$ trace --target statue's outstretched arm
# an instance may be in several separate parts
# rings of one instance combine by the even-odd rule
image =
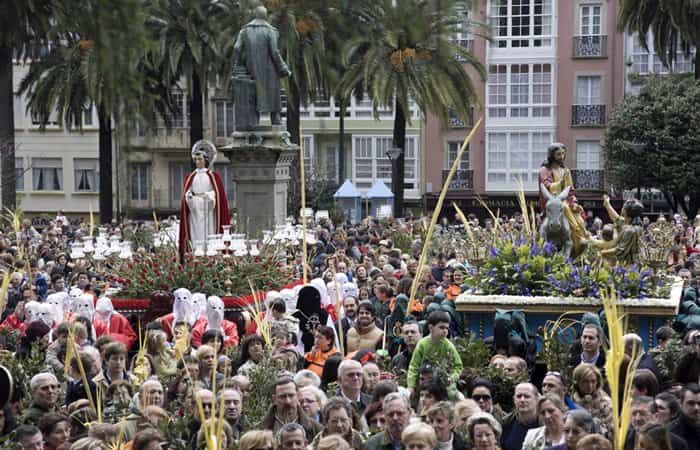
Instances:
[[[603,200],[603,204],[612,222],[616,222],[618,220],[619,216],[619,215],[611,205],[609,196],[605,195],[604,194]]]

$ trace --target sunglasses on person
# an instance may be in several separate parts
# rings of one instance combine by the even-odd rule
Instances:
[[[477,402],[484,401],[490,401],[492,397],[490,395],[486,394],[474,394],[476,395],[472,395],[472,399]]]
[[[545,376],[545,377],[549,376],[553,376],[558,378],[561,380],[563,379],[562,375],[560,372],[556,371],[548,371]]]

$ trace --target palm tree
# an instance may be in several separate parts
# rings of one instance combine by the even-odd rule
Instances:
[[[46,39],[46,32],[52,12],[53,0],[4,0],[0,6],[0,137],[1,169],[0,174],[2,195],[0,206],[12,210],[16,209],[16,190],[14,125],[13,54],[19,58],[29,55],[30,51]]]
[[[647,50],[647,35],[650,30],[654,37],[654,49],[664,64],[671,67],[676,54],[676,49],[680,42],[687,52],[691,47],[700,48],[700,1],[696,0],[621,0],[618,18],[618,28],[622,31],[627,31],[638,34],[640,43]],[[694,65],[694,71],[695,79],[700,79],[700,65],[696,54]]]
[[[232,63],[232,49],[236,34],[241,24],[241,15],[238,2],[231,0],[152,0],[147,7],[148,15],[147,24],[158,44],[158,61],[165,70],[164,77],[167,85],[176,84],[184,79],[188,96],[188,110],[190,122],[190,146],[204,137],[204,116],[203,105],[209,83],[218,76],[228,85]]]
[[[414,99],[422,112],[430,111],[438,116],[443,122],[447,122],[450,108],[463,120],[467,121],[472,103],[478,103],[478,97],[473,84],[465,69],[466,65],[473,67],[484,79],[486,75],[483,65],[468,51],[451,41],[463,21],[462,11],[469,8],[468,2],[455,0],[375,0],[368,2],[362,9],[357,21],[357,27],[361,28],[361,36],[349,42],[346,46],[343,57],[349,68],[342,81],[342,90],[347,96],[353,92],[360,96],[365,92],[371,96],[376,116],[380,107],[394,107],[393,146],[404,150],[405,146],[407,116],[410,98]],[[395,163],[394,169],[397,173],[394,189],[394,217],[403,217],[404,154],[403,150]]]
[[[28,110],[43,124],[47,123],[51,114],[56,110],[62,123],[69,128],[81,128],[84,114],[91,114],[92,107],[96,107],[99,126],[99,199],[100,219],[102,223],[110,222],[113,215],[112,160],[112,120],[136,101],[142,101],[142,79],[138,69],[138,63],[146,48],[143,19],[140,0],[122,0],[116,4],[109,0],[65,0],[53,11],[51,32],[56,42],[48,54],[32,62],[27,74],[20,84],[20,93],[27,95]]]

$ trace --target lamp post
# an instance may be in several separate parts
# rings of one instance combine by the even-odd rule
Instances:
[[[403,189],[402,182],[403,184],[401,173],[404,167],[397,167],[399,166],[398,162],[403,154],[404,150],[398,147],[393,147],[386,151],[386,155],[391,162],[392,184],[392,191],[394,195],[394,207],[393,214],[395,218],[403,217]]]
[[[646,144],[638,138],[635,138],[631,144],[632,151],[637,158],[637,161],[642,156],[646,147]],[[641,201],[641,171],[642,170],[638,169],[637,174],[637,199]]]

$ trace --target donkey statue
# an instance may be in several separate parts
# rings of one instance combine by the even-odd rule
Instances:
[[[541,238],[547,242],[551,242],[568,258],[570,257],[573,249],[573,240],[570,225],[564,213],[564,203],[567,199],[570,188],[566,188],[560,193],[556,195],[551,194],[547,188],[542,184],[540,184],[541,193],[547,198],[546,207],[546,217],[540,227],[539,233]]]

